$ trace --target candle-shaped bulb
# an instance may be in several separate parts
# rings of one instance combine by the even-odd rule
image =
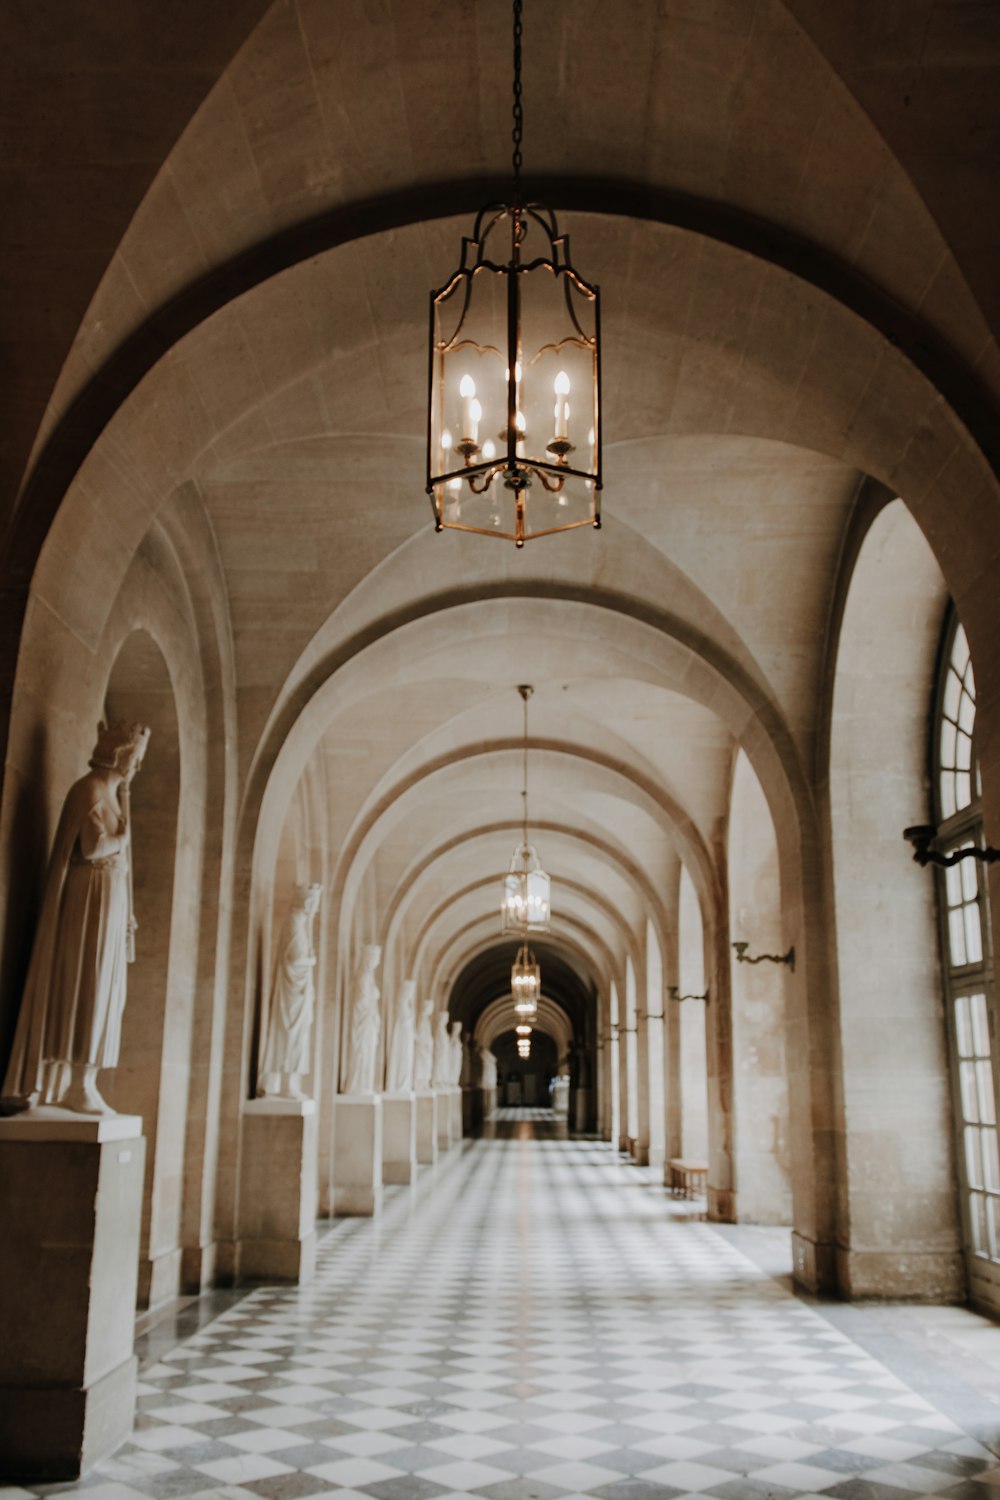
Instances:
[[[452,436],[450,430],[446,428],[442,431],[441,440],[442,451],[446,454],[452,449]]]
[[[465,373],[460,382],[459,391],[464,403],[462,436],[465,440],[475,443],[478,438],[478,420],[481,415],[481,408],[475,398],[476,394],[476,388],[474,380],[471,375]]]
[[[491,439],[487,439],[483,445],[483,456],[487,461],[491,460],[495,457],[496,451],[495,443]]]
[[[557,374],[554,381],[554,388],[556,399],[554,411],[555,421],[555,436],[558,441],[566,439],[568,431],[569,408],[566,398],[570,390],[570,380],[566,370],[560,370]]]

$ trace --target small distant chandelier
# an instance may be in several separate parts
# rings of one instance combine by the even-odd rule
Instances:
[[[522,201],[520,174],[523,127],[521,71],[522,0],[514,0],[513,107],[513,182],[510,202],[488,204],[477,215],[471,237],[463,238],[461,265],[440,289],[431,293],[427,481],[437,531],[450,528],[513,540],[519,549],[527,539],[584,526],[600,527],[601,453],[599,288],[586,282],[571,265],[568,235],[560,235],[554,214],[541,204]]]
[[[530,1025],[521,1024],[516,1027],[517,1047],[519,1057],[527,1059],[530,1055],[532,1029]]]
[[[535,849],[528,841],[528,701],[533,692],[532,686],[524,684],[516,689],[523,699],[523,833],[521,843],[515,848],[507,874],[503,878],[501,913],[501,931],[503,935],[518,934],[526,940],[528,933],[549,931],[550,921],[550,879],[542,867]]]
[[[519,1019],[533,1019],[537,1014],[537,1006],[541,988],[540,968],[531,949],[524,943],[518,950],[511,972],[511,991],[513,996],[515,1013]]]

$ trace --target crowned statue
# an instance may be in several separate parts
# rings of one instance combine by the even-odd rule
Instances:
[[[317,960],[314,952],[313,929],[323,889],[321,884],[312,884],[300,890],[287,915],[281,931],[270,1002],[269,1018],[258,1093],[298,1100],[303,1098],[301,1077],[312,1072],[310,1049],[315,1007],[315,971]]]
[[[431,1086],[433,1073],[434,1041],[432,1022],[434,1002],[431,998],[422,1002],[419,1019],[417,1023],[414,1047],[413,1086],[415,1090],[428,1090]]]
[[[347,1058],[344,1070],[343,1093],[348,1094],[370,1094],[374,1092],[377,1054],[381,1029],[380,992],[375,979],[375,973],[381,958],[381,946],[374,944],[364,946],[360,963],[352,985]]]
[[[33,1108],[44,1101],[82,1114],[113,1115],[97,1087],[97,1070],[118,1064],[126,996],[128,963],[135,959],[135,924],[132,898],[130,785],[145,755],[151,731],[139,724],[100,723],[89,771],[69,789],[60,817],[46,875],[41,907],[9,1065],[2,1093],[8,1107]]]
[[[481,1086],[485,1089],[495,1089],[497,1085],[497,1060],[495,1055],[490,1049],[483,1047],[480,1051],[481,1073]]]
[[[413,1087],[414,1053],[415,1000],[416,986],[415,981],[411,979],[403,983],[397,1002],[386,1067],[386,1090],[390,1093],[408,1092]]]

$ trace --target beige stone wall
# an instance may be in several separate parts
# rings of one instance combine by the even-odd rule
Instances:
[[[990,129],[971,139],[938,76],[971,73],[983,117],[1000,93],[913,12],[889,28],[905,57],[919,32],[921,107],[898,119],[880,81],[894,62],[884,36],[807,0],[741,0],[697,20],[636,5],[623,48],[618,15],[557,0],[529,52],[533,169],[558,192],[580,261],[604,293],[605,527],[514,551],[482,538],[432,535],[422,487],[426,293],[451,267],[481,182],[505,168],[494,72],[472,66],[438,89],[441,56],[496,57],[510,18],[500,4],[451,10],[398,0],[380,10],[308,5],[248,6],[212,28],[178,105],[149,94],[145,161],[120,163],[101,100],[67,111],[84,162],[100,161],[106,240],[94,247],[91,203],[79,207],[88,254],[69,267],[43,215],[10,251],[17,442],[1,453],[5,621],[0,676],[11,695],[0,820],[0,1041],[12,1033],[54,822],[105,706],[153,721],[152,757],[135,790],[137,840],[158,853],[136,870],[141,940],[116,1099],[144,1113],[149,1140],[140,1287],[149,1301],[239,1273],[244,1104],[253,1088],[278,920],[296,881],[322,881],[314,1077],[319,1208],[335,1203],[335,1118],[350,980],[363,943],[381,941],[386,999],[409,974],[442,1004],[463,964],[496,939],[496,883],[520,826],[522,757],[515,684],[532,679],[532,820],[557,892],[553,940],[602,996],[601,1122],[637,1151],[708,1155],[712,1214],[783,1218],[791,1205],[801,1280],[842,1290],[956,1288],[954,1173],[930,877],[911,866],[898,832],[922,812],[924,737],[934,643],[945,592],[955,598],[975,659],[987,840],[1000,846],[1000,658],[995,627],[1000,511]],[[58,203],[68,245],[76,202],[28,149],[19,203]],[[662,941],[663,982],[712,998],[657,1011],[644,938],[650,923]],[[732,967],[731,939],[796,953],[795,973]],[[728,804],[737,750],[754,780],[755,819]],[[902,497],[860,542],[877,487]],[[54,68],[53,113],[86,72]],[[991,871],[994,921],[1000,939],[1000,871]],[[66,25],[85,57],[91,33]]]
[[[735,1218],[752,1222],[782,1224],[792,1222],[784,989],[789,969],[777,963],[737,963],[733,955],[730,966],[732,997]],[[749,957],[767,953],[783,956],[777,843],[764,795],[744,755],[737,756],[730,807],[727,868],[731,939],[749,942]]]
[[[846,1294],[962,1296],[964,1292],[946,1037],[933,874],[914,865],[901,838],[902,829],[929,816],[928,734],[945,600],[941,577],[929,547],[898,500],[876,515],[861,543],[843,608],[833,689],[829,780],[836,949],[840,996],[841,1172],[838,1254],[840,1283]]]

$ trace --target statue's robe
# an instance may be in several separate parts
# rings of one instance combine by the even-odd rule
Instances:
[[[15,1034],[14,1045],[2,1092],[4,1098],[29,1103],[44,1090],[46,1064],[59,1061],[110,1068],[118,1063],[126,994],[129,905],[128,843],[119,836],[120,812],[103,779],[90,773],[72,786],[64,803],[48,867],[41,910]],[[89,847],[108,848],[109,853],[87,859],[80,844],[83,834]]]

